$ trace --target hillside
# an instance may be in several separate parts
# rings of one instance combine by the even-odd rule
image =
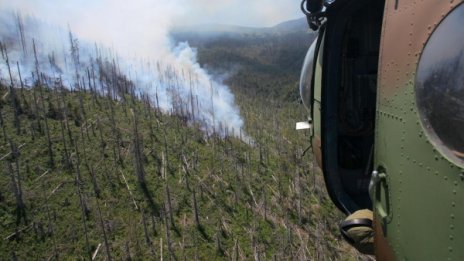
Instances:
[[[43,260],[76,259],[121,260],[271,260],[355,260],[362,257],[341,240],[337,226],[341,217],[327,198],[322,177],[313,164],[311,152],[304,153],[309,144],[307,134],[294,131],[295,121],[304,118],[306,113],[297,98],[298,69],[309,35],[292,32],[286,35],[270,34],[198,42],[199,62],[232,86],[245,125],[239,136],[225,124],[215,124],[215,109],[211,104],[195,105],[192,91],[185,98],[179,94],[179,72],[158,66],[158,71],[163,77],[156,84],[166,84],[173,103],[169,110],[161,108],[157,91],[151,96],[136,86],[136,81],[123,74],[114,58],[105,61],[97,47],[89,64],[79,63],[79,50],[85,50],[70,33],[70,54],[65,54],[72,76],[80,80],[67,86],[60,77],[45,74],[39,70],[55,66],[55,57],[28,47],[27,55],[35,58],[35,66],[22,75],[31,74],[28,82],[22,80],[19,62],[16,69],[18,78],[12,77],[7,53],[16,47],[14,38],[2,46],[1,69],[11,73],[0,79],[0,158],[3,173],[0,177],[0,255],[3,259],[22,260],[36,259]],[[198,114],[199,110],[206,107],[213,109],[203,113],[213,117],[212,131]],[[190,79],[190,90],[200,83]],[[37,57],[45,57],[46,62],[39,64]]]
[[[336,258],[346,251],[346,246],[339,244],[336,236],[336,217],[330,204],[324,203],[327,199],[321,188],[321,178],[309,173],[312,168],[310,157],[299,158],[303,148],[299,146],[291,132],[283,123],[287,112],[282,110],[260,116],[274,116],[275,129],[258,129],[253,134],[257,145],[250,146],[237,139],[208,136],[194,126],[189,127],[183,115],[166,115],[142,102],[128,97],[124,103],[87,92],[70,92],[63,88],[37,87],[16,91],[21,108],[16,128],[10,95],[4,85],[1,89],[2,141],[0,153],[5,175],[0,177],[1,241],[0,254],[25,260],[32,255],[40,259],[59,258],[86,258],[95,253],[104,259],[157,256],[207,260],[219,258],[249,259],[257,255],[266,260],[274,256],[279,259],[313,257],[319,255]],[[258,127],[257,116],[250,110],[246,117]]]

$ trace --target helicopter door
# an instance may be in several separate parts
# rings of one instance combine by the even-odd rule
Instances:
[[[332,200],[343,212],[350,214],[360,209],[373,208],[368,192],[368,186],[370,181],[373,161],[378,62],[382,21],[384,2],[380,1],[345,1],[329,10],[324,41],[324,58],[321,99],[321,107],[323,171],[329,194]]]

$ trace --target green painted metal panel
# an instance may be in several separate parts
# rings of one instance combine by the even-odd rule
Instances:
[[[383,166],[386,170],[391,209],[386,224],[386,235],[392,246],[397,257],[412,260],[464,260],[463,250],[464,242],[464,185],[463,170],[450,162],[437,152],[424,133],[419,118],[415,100],[413,79],[416,75],[410,74],[411,80],[404,86],[398,86],[393,93],[379,92],[377,112],[375,166]]]

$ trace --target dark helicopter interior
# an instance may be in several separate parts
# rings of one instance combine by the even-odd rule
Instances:
[[[333,11],[329,16],[327,28],[326,64],[331,64],[326,67],[327,76],[325,80],[323,113],[324,123],[323,129],[324,151],[325,164],[326,179],[330,179],[336,189],[331,194],[332,199],[336,198],[339,207],[345,212],[350,213],[362,208],[371,208],[371,203],[368,193],[368,189],[373,165],[377,80],[378,61],[384,1],[357,1],[356,6],[351,3],[355,1],[345,1],[349,3],[350,8],[341,6]]]

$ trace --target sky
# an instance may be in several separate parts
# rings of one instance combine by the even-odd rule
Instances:
[[[162,9],[164,13],[169,13],[169,24],[177,26],[203,24],[229,24],[256,27],[263,27],[272,26],[284,21],[304,17],[299,9],[300,0],[131,0],[40,0],[0,0],[0,7],[5,8],[27,10],[27,12],[33,14],[37,13],[41,14],[46,13],[49,19],[63,21],[63,14],[70,24],[74,24],[76,20],[83,20],[87,16],[91,16],[99,13],[105,13],[105,10],[120,10],[120,17],[126,17],[125,13],[143,10],[141,15],[146,16],[157,16]],[[154,17],[150,17],[146,20],[153,20]]]
[[[184,0],[182,3],[192,16],[186,20],[192,23],[213,23],[230,24],[257,27],[261,27],[272,26],[286,20],[294,19],[304,17],[300,10],[300,0]]]

